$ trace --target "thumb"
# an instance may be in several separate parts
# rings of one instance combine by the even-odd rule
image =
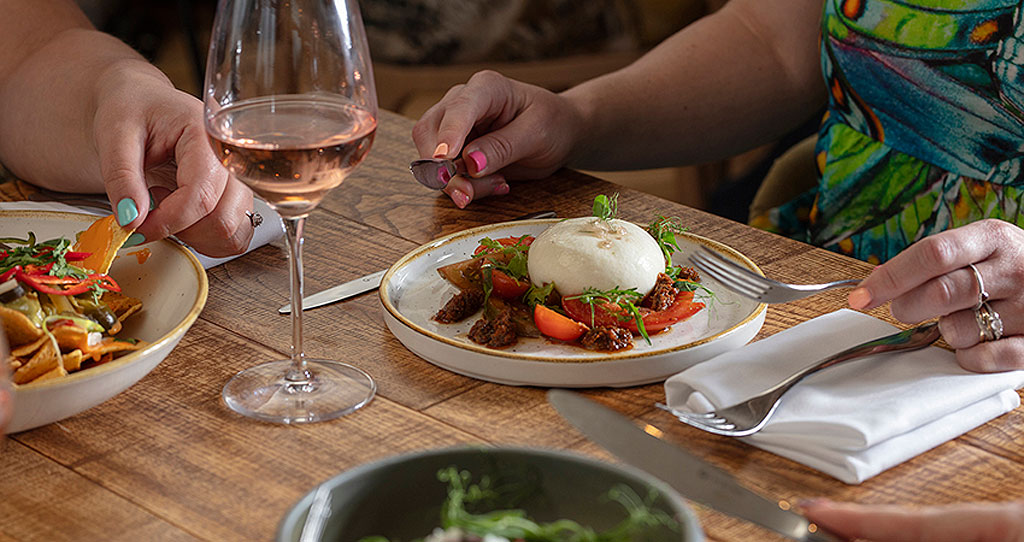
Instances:
[[[109,129],[97,131],[96,142],[101,174],[107,194],[112,204],[118,223],[123,227],[134,229],[144,221],[149,209],[150,201],[143,170],[146,134],[142,126],[135,126],[128,123],[121,123]]]
[[[802,505],[805,515],[819,525],[836,534],[849,539],[864,539],[876,542],[959,542],[967,540],[978,542],[1024,542],[1024,501],[1000,503],[971,503],[919,508],[891,505],[859,505],[821,500]]]

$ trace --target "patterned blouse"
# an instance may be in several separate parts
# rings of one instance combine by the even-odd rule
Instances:
[[[819,131],[815,158],[820,177],[816,188],[752,221],[755,225],[873,263],[884,261],[925,236],[993,216],[1024,226],[1021,210],[1024,182],[1024,36],[1020,0],[825,0],[821,46],[822,69],[829,89],[829,105]]]

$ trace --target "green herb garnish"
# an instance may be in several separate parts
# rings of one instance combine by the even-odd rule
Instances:
[[[664,511],[653,508],[658,495],[652,488],[646,498],[641,498],[631,487],[621,484],[612,487],[607,494],[608,498],[622,505],[627,514],[626,518],[607,531],[597,532],[572,520],[563,519],[541,524],[528,517],[523,509],[502,509],[473,513],[469,509],[489,509],[503,500],[507,501],[510,493],[522,493],[522,487],[510,487],[497,483],[493,477],[483,476],[478,483],[473,483],[470,472],[451,466],[438,471],[438,479],[448,484],[448,495],[442,506],[440,523],[443,529],[458,528],[464,532],[480,537],[491,535],[513,540],[524,540],[532,542],[629,542],[642,539],[646,531],[663,526],[675,531],[679,530],[679,523]],[[388,542],[388,538],[376,536],[361,539],[360,542]]]
[[[527,291],[524,295],[523,300],[526,305],[532,309],[539,304],[544,305],[553,291],[554,287],[554,283],[548,283],[541,287],[531,284]]]
[[[578,295],[566,297],[566,299],[576,299],[590,306],[591,314],[591,323],[593,327],[595,318],[595,304],[613,304],[619,306],[623,311],[608,311],[621,321],[635,320],[638,331],[649,345],[651,342],[644,325],[642,317],[637,306],[644,296],[633,288],[623,290],[617,287],[610,290],[601,291],[595,288],[588,288]]]
[[[676,236],[687,231],[687,228],[683,226],[680,218],[676,217],[667,217],[659,215],[649,224],[647,229],[651,236],[655,239],[663,253],[666,263],[666,272],[670,277],[674,277],[678,270],[672,266],[672,257],[674,253],[680,250]]]
[[[527,236],[523,235],[514,245],[506,246],[490,238],[483,238],[479,244],[487,249],[479,254],[474,254],[472,258],[483,258],[487,265],[500,270],[515,279],[522,279],[528,276],[528,256],[529,245],[523,244]]]
[[[594,216],[603,220],[609,220],[617,218],[617,202],[619,194],[615,193],[611,197],[601,194],[597,195],[594,200],[592,210]]]

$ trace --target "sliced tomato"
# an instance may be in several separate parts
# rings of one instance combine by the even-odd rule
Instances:
[[[626,328],[635,333],[639,333],[635,319],[616,304],[607,303],[603,305],[593,305],[593,313],[590,306],[577,299],[563,298],[562,305],[567,314],[573,319],[595,327],[600,326],[614,326]],[[661,311],[653,311],[642,307],[638,309],[644,324],[645,329],[649,334],[657,332],[675,323],[685,320],[705,308],[703,303],[693,301],[693,292],[685,291],[677,294],[674,303],[666,309]]]
[[[536,304],[534,312],[534,320],[537,327],[541,333],[549,337],[565,341],[574,341],[584,334],[589,329],[585,324],[562,315],[555,311],[541,304]]]
[[[504,247],[514,246],[518,243],[524,246],[529,246],[533,241],[535,237],[528,235],[525,235],[518,237],[513,236],[496,239],[494,240]],[[482,245],[479,245],[474,252],[474,255],[479,254],[488,250],[488,248]]]
[[[492,269],[491,276],[494,294],[504,299],[509,300],[516,299],[520,297],[529,289],[530,283],[524,280],[519,280],[512,277],[499,269]]]

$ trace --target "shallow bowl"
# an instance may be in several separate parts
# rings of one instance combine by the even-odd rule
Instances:
[[[525,510],[528,517],[540,522],[570,519],[597,530],[609,529],[626,517],[623,506],[607,498],[609,490],[623,483],[642,497],[655,492],[654,507],[672,516],[679,523],[676,531],[661,526],[646,539],[652,542],[697,542],[703,539],[696,517],[685,501],[663,482],[639,470],[568,452],[543,449],[507,447],[492,448],[458,447],[417,452],[393,457],[350,469],[322,483],[329,494],[328,516],[318,541],[356,542],[367,536],[382,536],[393,542],[406,542],[423,538],[440,525],[440,507],[447,494],[447,485],[437,480],[437,471],[449,466],[469,471],[475,479],[487,475],[513,479],[526,488],[522,500],[505,505]],[[291,507],[280,523],[277,538],[278,542],[304,542],[303,530],[317,487]]]
[[[10,433],[27,430],[65,419],[102,403],[133,385],[164,360],[197,318],[205,303],[208,291],[207,277],[198,260],[185,247],[166,239],[139,248],[123,249],[108,273],[120,284],[124,293],[142,300],[142,310],[126,320],[124,328],[117,336],[136,338],[147,341],[150,345],[102,365],[72,373],[65,377],[17,386],[14,395],[14,414],[6,430]],[[46,211],[0,211],[0,231],[6,236],[23,236],[31,230],[41,240],[64,236],[73,239],[75,234],[87,228],[96,216]],[[141,249],[149,258],[132,255]]]

